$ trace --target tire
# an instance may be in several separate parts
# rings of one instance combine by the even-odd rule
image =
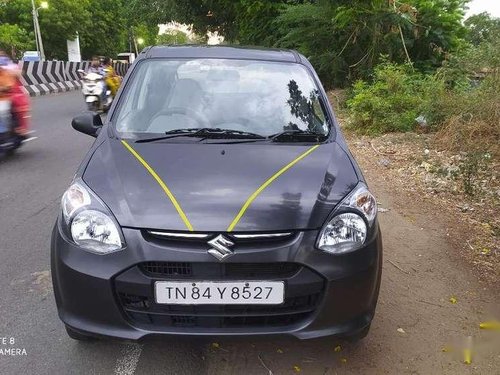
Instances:
[[[66,330],[67,333],[69,337],[77,341],[81,341],[90,342],[98,340],[95,337],[87,335],[75,330],[68,326],[65,326]]]
[[[367,336],[369,332],[371,325],[371,323],[366,326],[366,327],[359,331],[353,334],[344,336],[344,339],[349,342],[354,343],[358,342]]]
[[[99,109],[99,105],[97,101],[89,103],[88,104],[88,110],[92,112],[97,112]]]

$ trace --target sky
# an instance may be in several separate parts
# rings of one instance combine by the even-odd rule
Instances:
[[[500,0],[473,0],[468,4],[469,10],[466,15],[468,16],[486,11],[489,12],[492,16],[496,17],[500,17]]]

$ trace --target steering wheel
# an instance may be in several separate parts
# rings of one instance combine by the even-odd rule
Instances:
[[[211,126],[210,122],[207,119],[197,112],[191,109],[182,107],[173,107],[162,110],[155,114],[150,123],[151,125],[155,119],[161,116],[166,116],[170,115],[177,114],[183,115],[192,119],[197,122],[200,128],[210,128]]]

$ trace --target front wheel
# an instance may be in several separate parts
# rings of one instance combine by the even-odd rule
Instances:
[[[5,156],[9,158],[14,156],[15,152],[15,148],[12,148],[5,151]]]
[[[89,111],[94,112],[98,112],[99,108],[98,100],[93,102],[87,103],[87,107]]]
[[[369,332],[371,325],[371,323],[369,324],[361,330],[353,334],[344,336],[344,339],[349,342],[354,343],[355,343],[361,340],[367,336]]]
[[[95,337],[83,334],[83,333],[77,331],[70,327],[66,325],[65,327],[68,335],[71,338],[78,341],[84,341],[89,342],[98,340]]]

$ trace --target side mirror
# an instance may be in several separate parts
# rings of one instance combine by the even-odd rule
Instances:
[[[72,127],[76,130],[82,133],[90,135],[90,136],[97,137],[103,125],[100,115],[96,113],[92,112],[85,112],[73,118],[72,123]]]

